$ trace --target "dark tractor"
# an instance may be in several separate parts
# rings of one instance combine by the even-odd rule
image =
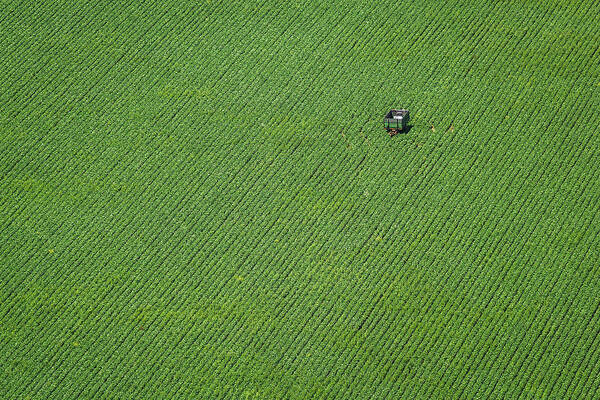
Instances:
[[[384,126],[389,135],[393,136],[400,132],[402,132],[406,130],[409,119],[409,111],[405,109],[392,109],[385,115],[384,120]]]

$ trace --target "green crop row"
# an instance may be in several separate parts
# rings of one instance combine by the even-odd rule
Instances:
[[[598,396],[599,213],[597,110],[600,102],[597,40],[600,10],[594,2],[553,1],[542,4],[464,2],[376,3],[362,1],[322,3],[265,0],[255,3],[212,1],[201,4],[147,1],[140,3],[6,3],[0,12],[0,99],[5,106],[0,113],[0,261],[0,398],[594,398]],[[391,108],[410,108],[411,131],[389,138],[382,127],[382,116]]]

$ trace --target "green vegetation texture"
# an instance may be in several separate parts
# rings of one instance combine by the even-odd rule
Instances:
[[[280,1],[48,1],[1,2],[0,15],[0,398],[208,398],[259,399],[282,398],[533,398],[600,398],[600,3],[596,1]],[[383,130],[383,116],[391,107],[411,109],[411,131],[391,138]]]

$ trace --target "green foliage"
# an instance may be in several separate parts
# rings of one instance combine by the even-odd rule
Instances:
[[[600,6],[594,1],[501,2],[281,1],[260,2],[34,2],[4,3],[0,9],[0,233],[0,398],[514,398],[599,398],[600,374],[600,241],[599,118],[600,100]],[[388,137],[381,118],[391,107],[411,109],[411,132]]]

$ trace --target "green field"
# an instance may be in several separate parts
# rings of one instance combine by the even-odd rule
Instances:
[[[599,1],[336,1],[80,1],[1,2],[0,11],[0,395],[1,399],[192,398],[269,399],[273,398],[468,399],[516,398],[599,399],[600,395],[600,7]],[[410,132],[390,138],[383,128],[383,117],[390,108],[410,108]]]

